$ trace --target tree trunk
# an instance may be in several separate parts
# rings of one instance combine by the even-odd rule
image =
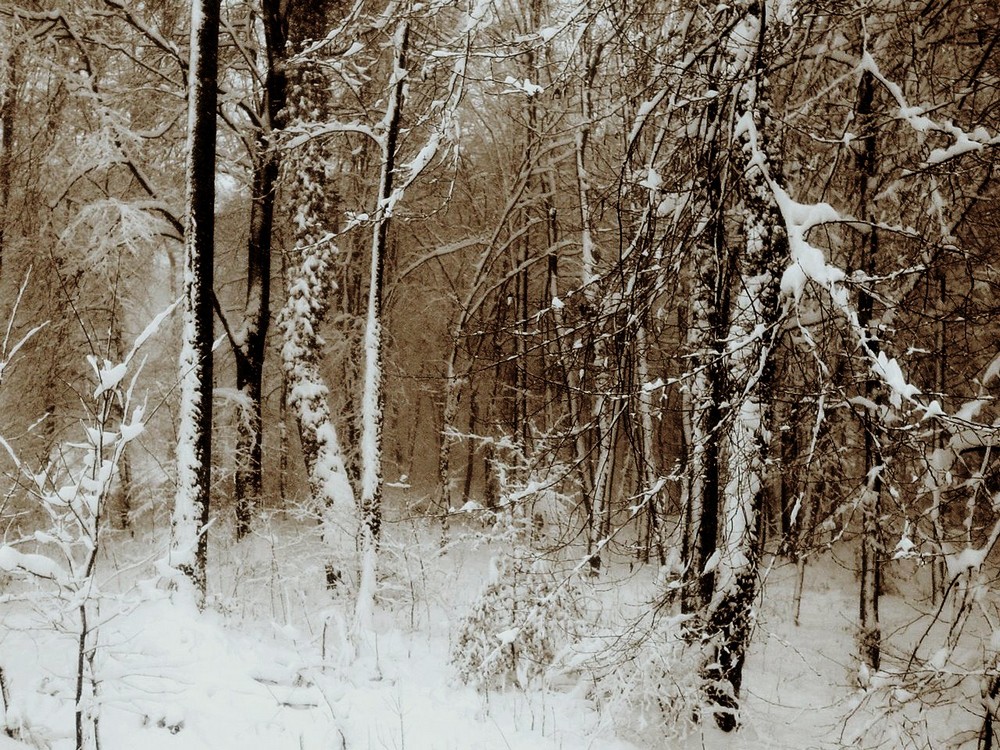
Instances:
[[[637,331],[637,369],[639,393],[638,398],[639,424],[638,457],[642,490],[645,495],[646,514],[648,521],[648,534],[643,554],[642,561],[648,563],[650,548],[655,547],[658,561],[660,566],[666,565],[665,549],[660,528],[662,485],[655,456],[655,435],[653,415],[653,391],[649,388],[650,378],[648,359],[648,338],[646,324],[641,322]]]
[[[11,212],[10,197],[14,166],[15,129],[18,95],[18,52],[16,47],[7,54],[5,62],[5,73],[0,101],[0,279],[2,279],[2,271],[7,249],[7,233]]]
[[[344,578],[347,568],[353,569],[358,523],[353,490],[349,481],[320,368],[323,356],[323,341],[318,332],[328,312],[333,281],[331,263],[338,250],[332,239],[336,220],[336,200],[327,175],[333,172],[334,156],[323,142],[310,138],[297,153],[286,155],[287,172],[293,177],[286,191],[291,210],[295,217],[295,249],[288,273],[288,295],[278,323],[283,337],[282,359],[288,385],[288,404],[295,414],[313,502],[320,515],[324,542],[329,556],[326,568],[327,586],[336,587]],[[289,97],[287,112],[289,122],[326,122],[334,118],[328,78],[323,67],[307,59],[289,70],[288,92],[295,91],[295,97]],[[326,10],[335,3],[325,2],[296,7],[289,24],[289,38],[303,42],[326,35]]]
[[[467,441],[465,473],[462,488],[461,502],[463,507],[470,501],[475,470],[476,444],[475,435],[479,425],[479,403],[476,393],[471,392],[469,402],[469,420],[467,433],[470,437]]]
[[[385,395],[383,385],[383,348],[382,325],[383,287],[388,234],[395,197],[393,183],[397,143],[404,100],[409,24],[404,19],[397,29],[395,43],[396,53],[390,85],[391,89],[383,123],[382,163],[373,234],[365,342],[365,368],[362,404],[361,572],[361,580],[355,611],[356,627],[370,628],[375,589],[377,549],[382,517],[381,501],[383,488],[382,445]]]
[[[717,138],[708,141],[702,174],[709,175],[705,181],[706,238],[695,244],[692,260],[693,277],[690,286],[691,303],[686,346],[691,361],[691,372],[685,413],[689,415],[688,466],[688,501],[685,508],[684,551],[684,583],[681,606],[686,613],[698,612],[710,601],[714,584],[714,572],[705,569],[716,549],[720,508],[719,445],[720,405],[725,397],[725,369],[719,348],[725,336],[725,324],[729,304],[730,254],[727,247],[723,221],[722,166]],[[721,103],[714,99],[707,105],[703,130],[707,134],[716,132],[721,123]]]
[[[177,454],[177,489],[172,520],[171,563],[191,580],[198,602],[203,603],[206,590],[207,538],[204,532],[209,518],[211,492],[213,288],[217,77],[217,61],[220,0],[193,0],[189,75],[188,136],[184,282],[184,314],[180,365],[181,397]]]
[[[882,550],[880,528],[882,481],[882,461],[879,437],[879,416],[868,407],[863,418],[865,484],[862,501],[861,573],[859,605],[859,636],[861,656],[867,666],[873,670],[879,669],[881,640],[879,607],[881,591]],[[858,93],[858,116],[863,142],[856,158],[859,172],[859,220],[863,222],[869,218],[869,191],[874,187],[877,153],[873,122],[874,76],[867,69],[862,75]],[[873,319],[874,298],[862,287],[858,307],[858,324],[867,337],[865,344],[871,355],[877,354],[879,345],[875,337],[869,334]],[[862,236],[862,269],[871,279],[874,275],[878,243],[877,230],[873,227]],[[872,404],[879,384],[871,374],[864,380],[864,394],[867,403]]]
[[[721,423],[724,489],[719,561],[714,590],[707,614],[707,636],[715,651],[708,656],[709,695],[719,708],[714,715],[720,728],[727,731],[735,728],[746,651],[752,627],[752,610],[757,591],[762,512],[767,496],[767,468],[772,419],[773,351],[781,313],[780,280],[788,250],[785,228],[770,187],[766,170],[778,170],[772,134],[765,130],[771,97],[763,69],[768,20],[757,4],[748,7],[743,31],[733,32],[733,46],[744,45],[748,70],[733,72],[750,76],[737,90],[737,119],[741,124],[733,154],[743,181],[743,230],[745,245],[736,260],[735,294],[726,338],[729,381]]]
[[[277,0],[263,0],[262,6],[266,61],[260,126],[255,134],[249,234],[247,254],[247,289],[243,326],[239,340],[234,341],[237,389],[245,398],[237,424],[234,482],[237,540],[245,535],[261,502],[263,491],[262,447],[263,433],[263,399],[262,392],[266,337],[270,315],[271,260],[273,219],[280,158],[273,136],[286,100],[286,80],[284,69],[286,54],[285,22]]]

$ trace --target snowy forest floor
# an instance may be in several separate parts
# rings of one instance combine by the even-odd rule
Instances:
[[[497,545],[484,540],[477,525],[453,527],[453,543],[442,553],[439,525],[422,519],[388,524],[381,554],[382,577],[373,633],[352,642],[348,635],[349,609],[323,588],[321,548],[311,525],[274,515],[238,545],[220,528],[212,540],[209,607],[201,614],[177,605],[152,574],[164,533],[107,534],[99,591],[93,591],[99,641],[94,664],[101,750],[133,749],[348,750],[550,750],[660,748],[755,748],[904,747],[899,728],[914,733],[913,722],[924,722],[922,733],[955,740],[958,731],[978,729],[978,695],[946,700],[933,713],[908,707],[906,693],[860,689],[854,635],[856,612],[853,562],[827,552],[807,567],[800,626],[793,625],[795,566],[779,561],[770,566],[744,682],[743,727],[733,735],[721,734],[709,719],[684,738],[665,737],[656,718],[596,682],[585,668],[524,690],[516,687],[483,691],[461,684],[449,662],[449,645],[462,618],[486,581]],[[8,581],[0,632],[0,662],[8,691],[7,728],[20,742],[0,736],[0,750],[28,747],[61,749],[73,747],[76,605],[42,581]],[[621,559],[587,587],[587,596],[597,603],[601,627],[609,643],[647,613],[656,588],[654,566],[634,566]],[[929,622],[917,609],[934,610],[930,603],[914,605],[890,594],[885,601],[885,632],[894,634],[886,663],[902,662]],[[969,652],[981,647],[982,633],[965,633]]]

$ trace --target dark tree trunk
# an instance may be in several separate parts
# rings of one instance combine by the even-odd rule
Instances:
[[[769,25],[763,6],[751,4],[744,13],[754,19],[747,26],[758,30],[755,38],[746,38],[734,31],[731,48],[741,44],[745,53],[730,60],[729,68],[739,81],[736,91],[736,121],[749,121],[753,126],[739,130],[732,152],[734,171],[740,178],[743,248],[734,256],[733,283],[725,341],[726,381],[723,398],[716,402],[721,411],[715,429],[720,432],[721,466],[725,480],[717,566],[711,600],[706,607],[706,639],[710,645],[705,672],[709,682],[709,696],[716,705],[715,718],[719,727],[727,732],[738,726],[738,707],[746,653],[753,624],[753,607],[757,592],[763,510],[766,501],[773,414],[774,349],[781,316],[780,281],[789,253],[784,221],[778,209],[769,179],[782,180],[775,133],[769,130],[770,92],[766,77]]]
[[[10,212],[10,196],[14,165],[15,131],[18,91],[18,64],[17,49],[8,53],[6,61],[6,75],[3,83],[2,104],[0,108],[0,278],[2,278],[2,270],[6,252],[8,227]]]
[[[247,533],[263,494],[262,458],[263,416],[262,388],[266,337],[270,316],[271,254],[276,185],[280,168],[280,158],[273,136],[285,105],[286,81],[284,70],[286,51],[285,23],[279,8],[280,0],[262,0],[265,40],[266,67],[262,104],[260,108],[261,124],[255,136],[254,147],[250,223],[247,259],[247,289],[242,341],[234,342],[237,389],[247,398],[237,425],[234,485],[238,540]]]
[[[173,559],[176,565],[192,582],[202,602],[206,588],[207,537],[204,532],[209,519],[211,488],[212,407],[213,281],[217,83],[217,62],[220,0],[196,0],[192,12],[191,56],[189,92],[189,114],[184,283],[184,326],[181,359],[181,402],[178,453],[178,486],[173,519]]]
[[[867,407],[863,418],[866,495],[862,505],[861,575],[859,605],[859,635],[861,655],[868,667],[876,671],[880,664],[880,644],[881,640],[879,606],[881,590],[881,555],[880,528],[882,483],[881,474],[882,457],[879,436],[879,416]],[[859,219],[863,222],[869,218],[869,194],[874,185],[877,164],[876,139],[873,127],[874,78],[870,71],[864,71],[858,90],[858,117],[863,130],[861,149],[857,154],[859,201]],[[877,339],[869,333],[874,315],[874,297],[863,288],[859,296],[858,321],[867,338],[865,346],[871,356],[876,356],[879,346]],[[878,236],[873,226],[862,238],[862,269],[871,279],[874,275],[878,244]],[[864,394],[868,403],[872,403],[876,398],[877,381],[869,374],[864,380]]]
[[[691,391],[691,434],[687,457],[689,480],[688,502],[685,512],[684,552],[685,556],[685,583],[682,599],[683,611],[690,613],[700,610],[711,599],[715,576],[704,568],[716,550],[719,529],[720,499],[719,425],[721,421],[720,405],[725,397],[725,369],[719,343],[725,340],[729,301],[729,286],[731,263],[723,218],[722,161],[718,144],[714,138],[708,145],[704,160],[706,203],[705,210],[708,215],[707,239],[696,248],[691,296],[692,300],[687,340],[693,371]],[[721,103],[714,99],[706,109],[706,130],[713,131],[721,125]]]

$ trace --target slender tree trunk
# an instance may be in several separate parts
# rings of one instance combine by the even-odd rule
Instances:
[[[640,479],[645,497],[646,511],[649,532],[642,562],[649,562],[649,547],[655,547],[658,561],[662,567],[666,562],[665,549],[660,527],[661,512],[662,482],[655,456],[655,440],[653,398],[653,390],[649,388],[650,378],[648,359],[648,338],[646,324],[642,322],[637,331],[637,370],[639,390],[638,401],[640,420],[638,457],[640,464]]]
[[[597,287],[597,254],[591,230],[591,203],[587,148],[591,134],[593,105],[591,89],[599,61],[600,45],[589,53],[581,96],[582,118],[575,144],[577,189],[580,209],[582,261],[580,283],[585,301],[582,311],[589,340],[584,350],[589,353],[581,368],[584,374],[580,379],[573,428],[578,431],[576,446],[576,460],[589,476],[582,486],[587,512],[587,550],[591,573],[597,574],[601,567],[605,522],[610,510],[610,475],[615,444],[616,408],[612,395],[615,368],[610,360],[607,337],[602,334],[602,326],[610,324]],[[592,451],[581,431],[583,426],[577,420],[586,412],[585,385],[588,371],[592,372],[594,397],[590,409],[590,432],[596,438]]]
[[[686,345],[691,364],[690,384],[686,394],[689,433],[687,460],[688,490],[685,511],[684,547],[685,561],[682,609],[688,613],[698,612],[710,601],[714,584],[714,573],[706,568],[717,546],[720,493],[719,426],[721,422],[720,405],[725,397],[725,369],[719,348],[725,336],[725,325],[729,304],[730,256],[726,243],[723,218],[722,167],[716,133],[721,124],[721,103],[715,99],[706,108],[704,131],[708,140],[704,164],[706,203],[706,236],[695,245],[691,261],[690,306]]]
[[[577,190],[580,214],[582,261],[579,280],[585,302],[583,313],[589,312],[591,303],[589,286],[596,278],[596,259],[591,227],[590,184],[587,163],[587,151],[592,125],[592,87],[600,57],[593,51],[588,56],[588,63],[581,91],[582,118],[576,130],[575,147],[575,159]],[[570,428],[573,432],[574,467],[579,478],[581,494],[589,518],[591,514],[594,489],[587,438],[582,417],[585,408],[582,373],[585,367],[571,364],[572,349],[566,347],[572,333],[566,324],[563,306],[555,308],[557,357],[562,373]],[[558,296],[557,279],[552,277],[551,296],[554,300]],[[589,47],[589,38],[585,35],[581,42],[584,50]]]
[[[247,260],[247,289],[242,331],[234,343],[237,389],[246,397],[237,424],[234,488],[237,539],[242,538],[249,530],[252,519],[260,505],[263,493],[262,445],[263,437],[263,376],[266,337],[270,315],[271,260],[273,219],[280,159],[274,136],[286,100],[286,79],[284,70],[286,54],[285,22],[277,0],[263,0],[262,7],[266,62],[260,125],[254,140],[253,169]]]
[[[129,445],[127,443],[121,447],[121,453],[117,463],[118,482],[109,493],[110,506],[114,509],[112,514],[122,530],[130,530],[132,522],[131,516],[133,487]],[[111,325],[109,332],[109,349],[113,354],[115,362],[122,362],[126,354],[122,339],[121,325],[115,319]],[[124,412],[121,403],[114,399],[110,405],[113,417],[120,421],[126,420],[128,416]],[[113,314],[112,318],[117,318],[117,314]]]
[[[595,390],[597,394],[594,403],[592,419],[596,434],[596,458],[593,477],[588,545],[587,549],[591,573],[597,574],[602,566],[602,553],[610,525],[611,499],[613,492],[613,472],[617,439],[617,430],[621,408],[612,391],[615,384],[610,372],[614,371],[602,345],[595,350],[598,372],[595,378]]]
[[[209,519],[211,488],[212,405],[213,283],[217,82],[217,61],[220,0],[193,0],[189,76],[188,136],[184,282],[184,316],[180,362],[181,398],[177,455],[178,480],[172,522],[171,563],[191,580],[199,603],[203,602],[206,589],[207,538],[204,532]]]
[[[383,350],[382,323],[383,287],[388,235],[395,197],[393,186],[397,143],[403,106],[409,29],[409,22],[401,21],[394,42],[396,51],[389,98],[383,123],[382,164],[371,251],[371,261],[365,343],[365,366],[362,413],[361,565],[361,580],[355,613],[357,627],[370,628],[375,589],[377,546],[381,527],[382,513],[381,504],[383,487],[382,446],[385,395],[383,384]]]
[[[453,345],[451,356],[446,365],[442,436],[438,459],[438,508],[442,515],[442,523],[447,525],[447,516],[452,506],[451,470],[450,469],[452,450],[455,440],[453,432],[456,426],[459,410],[462,381],[456,373],[456,362],[458,354],[458,342]]]
[[[882,546],[880,540],[880,527],[882,484],[882,462],[878,425],[881,418],[868,407],[863,418],[865,471],[865,485],[862,501],[861,575],[859,605],[859,639],[862,659],[872,671],[879,669],[881,640],[879,607],[881,591]],[[869,192],[874,186],[877,163],[876,139],[873,127],[874,76],[867,69],[862,75],[858,93],[858,116],[863,133],[861,149],[857,155],[859,174],[859,219],[863,222],[869,218]],[[858,323],[868,336],[866,344],[871,354],[876,354],[879,346],[876,337],[869,335],[873,318],[874,298],[863,288],[859,296]],[[872,227],[862,238],[862,268],[869,278],[874,277],[878,243],[877,231]],[[869,404],[876,397],[877,382],[872,375],[867,375],[864,382],[864,394]]]
[[[793,520],[793,514],[796,502],[802,496],[798,491],[799,484],[793,464],[799,455],[798,425],[801,414],[799,404],[791,404],[783,415],[788,419],[775,420],[781,425],[779,442],[781,474],[779,480],[778,517],[781,543],[778,549],[795,554],[796,536]]]
[[[2,279],[2,271],[7,249],[7,234],[11,209],[10,199],[14,167],[15,129],[18,98],[18,53],[16,47],[7,54],[5,62],[5,78],[0,96],[0,279]]]
[[[947,329],[946,316],[947,294],[947,274],[943,268],[937,273],[938,311],[938,318],[935,324],[936,354],[936,370],[935,375],[936,389],[940,399],[945,392],[947,369]],[[928,473],[932,481],[930,517],[932,528],[932,537],[939,551],[943,550],[944,534],[941,522],[941,511],[943,496],[942,485],[947,476],[942,476],[932,453],[928,461]],[[938,554],[931,561],[932,598],[936,602],[939,595],[943,595],[947,586],[947,575],[943,554]],[[934,451],[942,451],[937,455],[943,455],[947,442],[947,436],[943,426],[934,419]]]
[[[794,552],[796,568],[796,579],[793,597],[794,607],[793,621],[796,626],[800,626],[801,605],[803,596],[806,562],[808,555],[808,547],[815,510],[816,500],[811,489],[807,487],[803,492],[800,501],[801,505],[798,518],[795,525],[796,539],[794,547]]]
[[[467,442],[465,472],[462,490],[462,506],[470,501],[475,467],[476,441],[474,437],[470,437]],[[471,392],[469,402],[469,420],[467,434],[471,436],[475,435],[479,425],[479,403],[475,392]]]

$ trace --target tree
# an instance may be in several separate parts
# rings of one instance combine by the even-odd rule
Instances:
[[[337,160],[324,139],[306,136],[303,143],[286,157],[286,170],[291,176],[286,197],[294,219],[295,250],[288,276],[286,301],[282,309],[279,324],[283,339],[282,360],[288,384],[286,397],[295,414],[312,497],[322,520],[324,537],[332,558],[325,570],[329,586],[334,587],[345,577],[345,566],[338,561],[353,548],[358,523],[353,491],[348,477],[320,368],[323,341],[318,331],[328,311],[332,280],[330,264],[338,249],[334,242],[337,219],[335,195],[326,183],[337,169]],[[338,3],[332,1],[297,8],[289,20],[289,42],[295,49],[306,48],[289,71],[288,125],[307,130],[310,124],[336,122],[328,79],[323,67],[311,57],[321,48]]]
[[[263,34],[262,60],[263,78],[252,137],[251,198],[247,247],[247,285],[242,327],[229,335],[236,361],[236,387],[245,396],[237,423],[236,462],[234,477],[234,497],[237,518],[236,533],[238,539],[247,533],[263,492],[262,444],[263,440],[263,383],[267,333],[270,320],[271,267],[274,214],[281,158],[279,142],[274,133],[281,128],[286,99],[286,16],[277,0],[262,0],[261,11]]]
[[[220,18],[220,0],[196,0],[192,7],[189,75],[186,221],[185,232],[183,336],[180,363],[181,399],[177,456],[178,482],[172,521],[173,534],[170,561],[194,586],[196,598],[202,602],[206,592],[207,528],[211,495],[212,402],[213,288],[217,79],[218,42]]]
[[[751,632],[753,603],[757,594],[760,529],[767,486],[772,420],[774,349],[783,307],[779,288],[788,252],[786,230],[770,183],[781,180],[781,164],[769,115],[774,104],[766,73],[772,61],[777,19],[766,4],[749,3],[738,8],[741,18],[732,30],[733,78],[740,81],[735,95],[734,142],[739,148],[734,155],[741,180],[743,245],[734,263],[734,291],[727,335],[728,380],[720,424],[725,482],[718,569],[712,599],[708,606],[708,638],[717,639],[707,672],[725,682],[721,687],[713,687],[710,693],[721,707],[735,709],[741,688],[743,666]],[[715,714],[720,727],[728,731],[736,727],[736,715],[721,711]]]
[[[370,627],[371,606],[374,595],[376,556],[382,518],[382,494],[383,472],[382,463],[385,396],[383,381],[384,346],[383,339],[383,300],[386,251],[391,218],[399,195],[394,189],[394,175],[407,72],[407,56],[410,28],[408,19],[402,19],[393,38],[394,58],[385,115],[380,128],[381,167],[372,237],[367,318],[365,332],[365,368],[362,410],[362,442],[361,533],[361,583],[356,614],[359,626]]]

